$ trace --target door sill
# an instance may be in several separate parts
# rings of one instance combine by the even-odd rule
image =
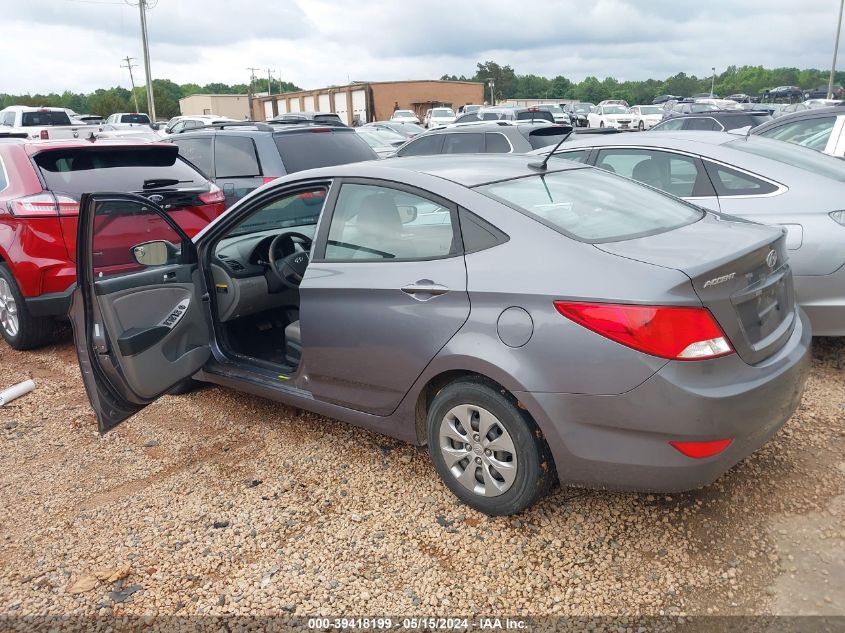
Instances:
[[[280,367],[266,367],[253,363],[248,366],[231,362],[220,362],[217,358],[206,364],[196,376],[199,380],[204,380],[203,375],[218,376],[228,379],[247,382],[271,389],[288,393],[302,398],[313,399],[313,393],[298,388],[291,384],[296,374],[286,374],[280,371]]]

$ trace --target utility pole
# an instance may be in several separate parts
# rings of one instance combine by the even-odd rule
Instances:
[[[126,63],[125,66],[121,64],[121,67],[127,68],[129,72],[130,77],[130,81],[132,88],[132,95],[134,103],[135,109],[135,113],[139,111],[136,92],[135,91],[134,76],[133,78],[132,68],[137,67],[137,64],[132,64],[135,58],[127,57],[123,59]]]
[[[267,68],[268,84],[268,95],[272,95],[272,89],[271,80],[272,82],[271,75],[271,69]]]
[[[715,67],[712,67],[712,75],[711,86],[710,97],[713,98],[714,96],[715,81],[716,75],[716,71]]]
[[[255,115],[253,111],[253,106],[255,95],[255,91],[254,86],[256,77],[255,75],[255,71],[260,70],[259,68],[249,67],[246,69],[250,71],[250,86],[248,98],[249,106],[249,119],[256,119]]]
[[[154,124],[156,119],[154,98],[150,64],[149,47],[146,20],[146,4],[147,0],[139,0],[139,4],[144,61],[145,70],[148,108],[148,114],[151,120]]]
[[[843,14],[843,10],[845,7],[845,0],[841,0],[839,15],[837,23],[836,38],[834,47],[832,63],[828,87],[827,96],[828,100],[833,98],[833,87],[835,75],[835,70],[837,61],[837,57],[840,35]]]

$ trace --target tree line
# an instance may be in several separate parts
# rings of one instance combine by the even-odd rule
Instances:
[[[651,79],[636,81],[620,81],[612,77],[606,77],[602,80],[590,75],[580,82],[574,82],[561,75],[550,78],[533,74],[518,75],[510,65],[499,65],[495,61],[477,62],[477,72],[472,76],[442,75],[441,80],[486,82],[493,78],[495,99],[571,99],[595,103],[607,99],[623,99],[632,104],[649,104],[657,95],[668,94],[686,96],[698,93],[710,93],[712,76],[700,77],[680,72],[663,80]],[[765,90],[784,85],[797,85],[804,89],[828,84],[829,71],[814,69],[780,68],[768,69],[761,66],[730,66],[715,77],[714,93],[723,96],[741,93],[754,96],[762,94]],[[845,72],[836,72],[835,81],[841,85],[845,80]],[[485,93],[489,99],[489,86]]]
[[[0,109],[13,105],[19,105],[69,108],[80,114],[93,114],[105,117],[116,112],[136,112],[135,99],[141,112],[147,111],[147,97],[146,86],[135,87],[134,100],[132,91],[121,87],[101,88],[89,93],[76,93],[69,91],[57,93],[26,95],[16,95],[0,93]],[[156,113],[159,118],[170,118],[180,114],[179,99],[194,94],[249,94],[250,84],[237,84],[211,83],[201,86],[195,83],[178,84],[166,79],[155,79],[153,83],[153,93],[155,101]],[[273,80],[271,90],[275,93],[301,90],[298,86],[286,81]],[[255,82],[259,90],[266,90],[266,82],[259,79]]]

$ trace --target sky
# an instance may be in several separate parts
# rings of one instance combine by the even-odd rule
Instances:
[[[250,66],[266,79],[268,67],[274,75],[307,89],[348,82],[437,78],[445,74],[474,75],[476,62],[488,60],[512,66],[518,74],[562,75],[577,82],[590,75],[628,80],[663,78],[682,72],[705,77],[730,65],[762,65],[767,67],[830,68],[839,4],[837,0],[766,0],[760,3],[731,0],[547,0],[525,7],[516,0],[486,0],[482,3],[439,0],[147,0],[152,76],[181,83],[248,83]],[[129,86],[129,77],[120,60],[128,55],[137,59],[136,83],[144,82],[138,0],[16,0],[3,3],[3,33],[0,42],[0,93],[89,92],[99,87]]]

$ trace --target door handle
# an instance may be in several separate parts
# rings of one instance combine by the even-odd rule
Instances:
[[[424,279],[402,287],[401,291],[419,300],[426,300],[435,296],[443,295],[449,292],[449,288],[443,285],[437,284],[430,280]],[[416,295],[430,295],[427,297],[421,297]]]

